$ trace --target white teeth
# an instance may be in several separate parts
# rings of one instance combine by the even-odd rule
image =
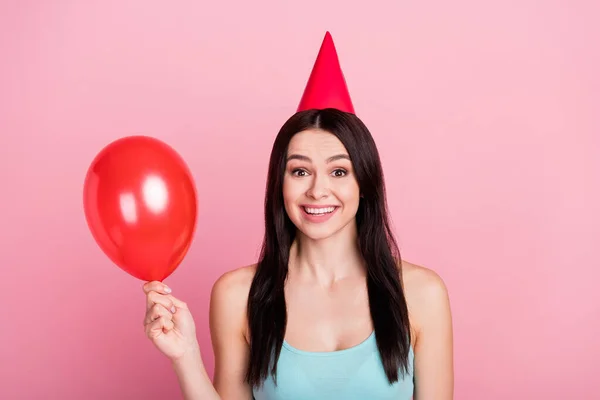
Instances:
[[[307,208],[305,207],[306,212],[310,214],[314,214],[318,215],[330,213],[334,211],[335,207],[319,208]]]

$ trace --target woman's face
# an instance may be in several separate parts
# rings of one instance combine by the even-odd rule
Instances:
[[[349,226],[353,226],[360,199],[360,191],[348,153],[339,139],[332,134],[322,130],[308,130],[296,134],[292,139],[288,147],[288,155],[283,183],[283,195],[286,212],[291,220],[302,233],[312,239],[324,239],[340,231]]]

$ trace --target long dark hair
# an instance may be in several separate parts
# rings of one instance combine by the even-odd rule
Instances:
[[[334,109],[301,111],[295,114],[282,126],[274,142],[269,165],[264,206],[265,218],[265,231],[261,252],[249,293],[248,312],[250,355],[246,381],[253,386],[260,386],[270,372],[275,380],[277,364],[286,329],[287,317],[284,286],[287,277],[290,248],[295,237],[296,228],[289,218],[284,207],[282,188],[289,142],[295,134],[304,130],[317,128],[332,133],[342,142],[349,154],[362,196],[356,216],[359,249],[367,267],[367,285],[371,317],[375,332],[377,344],[388,380],[391,384],[399,379],[399,371],[407,372],[411,338],[407,307],[401,282],[400,253],[389,223],[383,175],[379,154],[370,132],[357,116]]]

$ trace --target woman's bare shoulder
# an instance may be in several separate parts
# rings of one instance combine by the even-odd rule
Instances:
[[[210,314],[211,326],[218,326],[224,323],[235,326],[237,331],[246,336],[247,330],[247,320],[246,316],[248,296],[250,288],[257,266],[253,264],[225,272],[216,280],[211,291],[210,308]]]
[[[425,324],[428,319],[435,318],[437,314],[446,312],[449,307],[448,291],[445,283],[439,274],[430,268],[408,262],[403,260],[401,264],[401,270],[405,296],[409,309],[417,328]]]
[[[212,289],[212,297],[216,300],[222,299],[228,301],[235,301],[246,302],[250,288],[256,269],[256,264],[253,264],[228,271],[222,274],[215,282]]]
[[[404,287],[406,291],[417,292],[424,292],[446,290],[445,283],[438,273],[432,269],[419,265],[403,260],[401,264],[401,269]]]

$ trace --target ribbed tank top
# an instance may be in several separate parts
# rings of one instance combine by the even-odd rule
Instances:
[[[277,387],[270,376],[260,388],[254,388],[253,393],[255,400],[381,400],[409,400],[413,397],[414,353],[411,346],[409,356],[409,365],[408,374],[402,375],[401,371],[399,380],[391,386],[385,374],[373,332],[365,341],[353,347],[339,351],[327,352],[310,352],[296,349],[284,341],[277,366]]]

